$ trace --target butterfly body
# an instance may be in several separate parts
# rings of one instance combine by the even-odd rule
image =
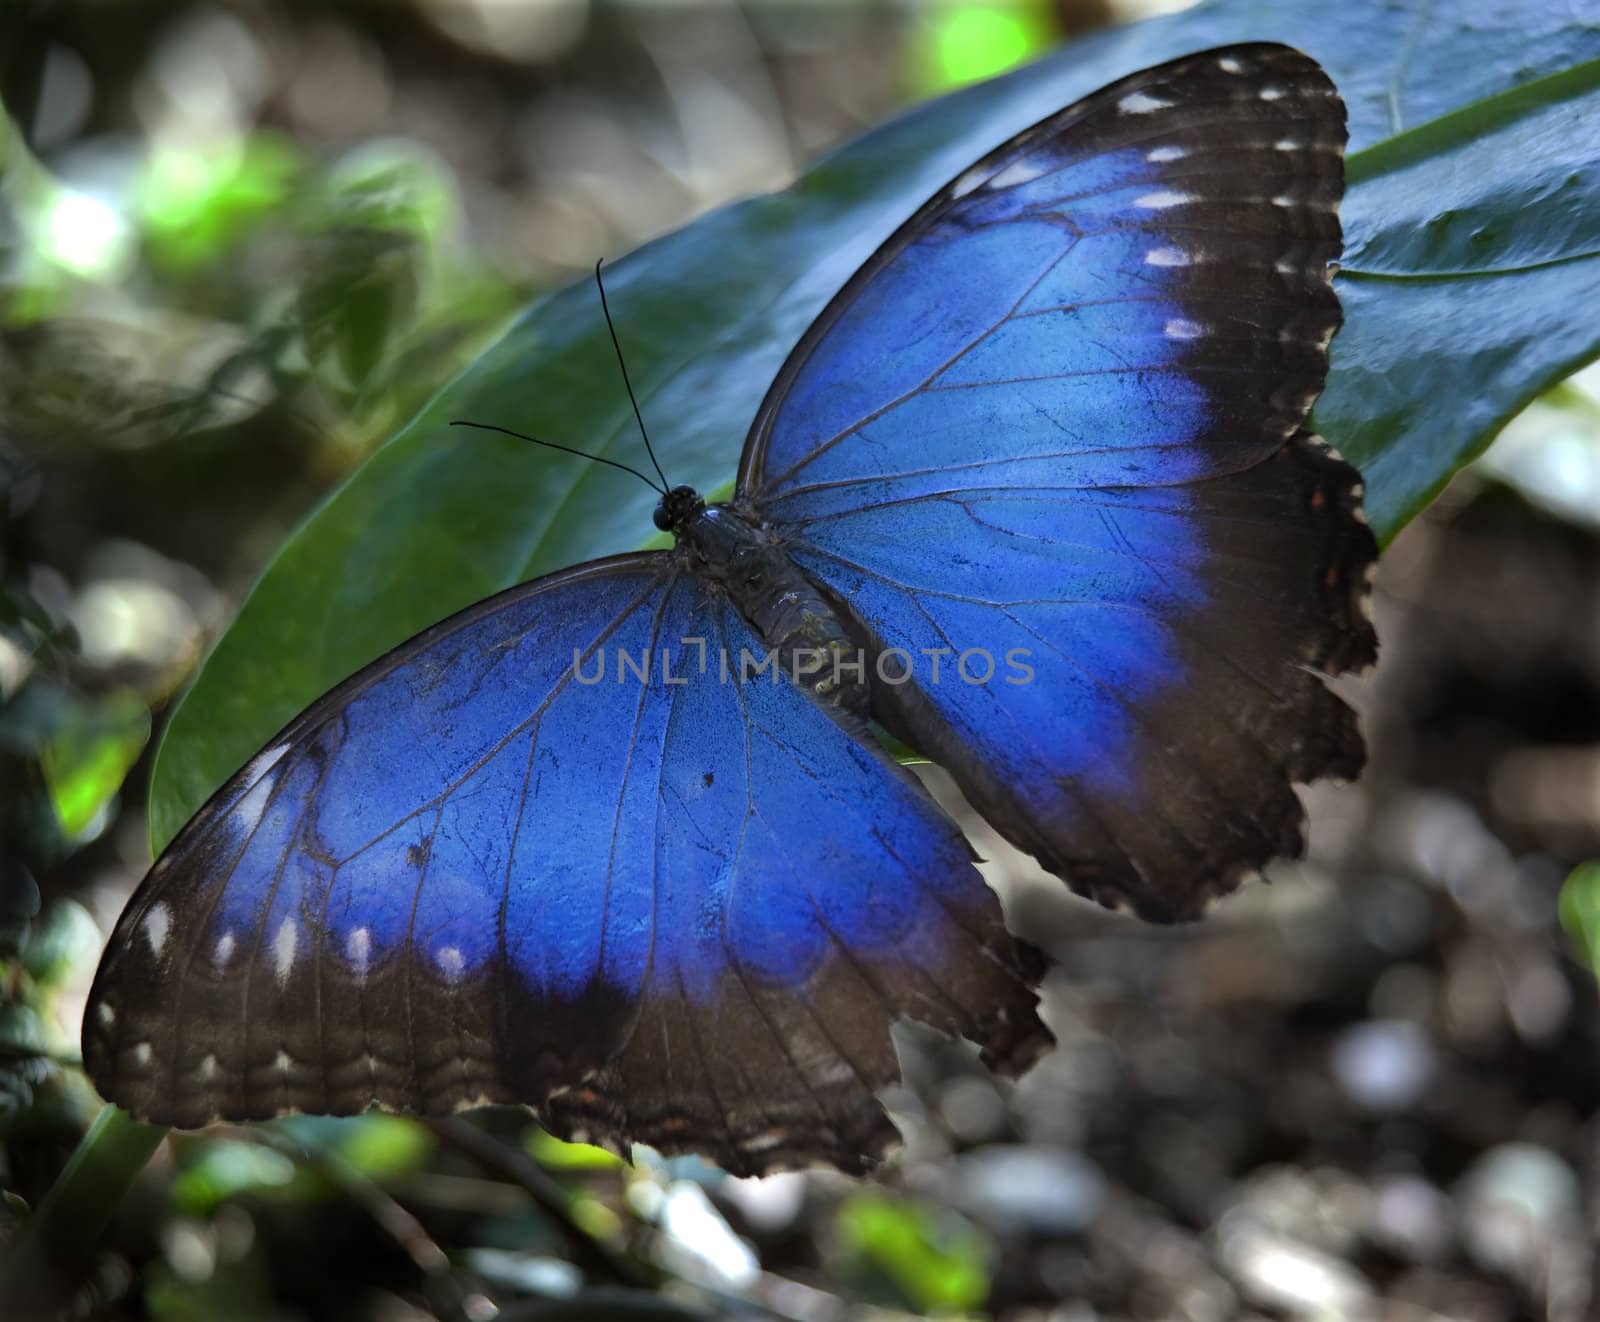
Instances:
[[[764,656],[716,659],[719,668],[736,663],[744,672],[752,666],[773,668],[818,697],[859,717],[866,714],[871,703],[863,631],[840,611],[788,555],[778,537],[733,505],[708,505],[688,488],[677,488],[662,504],[669,517],[669,500],[680,512],[665,519],[690,567],[718,586],[765,645]]]
[[[83,1055],[101,1093],[143,1119],[180,1125],[378,1106],[430,1114],[489,1101],[528,1103],[560,1135],[701,1152],[739,1174],[816,1161],[865,1170],[896,1136],[873,1095],[900,1076],[889,1028],[907,1018],[974,1041],[993,1068],[1016,1074],[1051,1042],[1035,1008],[1044,958],[1010,933],[960,831],[871,734],[864,716],[943,766],[994,828],[1081,894],[1161,921],[1190,919],[1274,855],[1299,851],[1304,820],[1294,784],[1359,771],[1364,749],[1352,715],[1322,681],[1374,658],[1364,594],[1377,549],[1360,513],[1361,478],[1304,427],[1340,316],[1328,269],[1339,253],[1344,110],[1326,73],[1298,51],[1260,43],[1197,54],[1123,78],[1006,142],[929,199],[838,293],[784,364],[754,422],[728,505],[667,489],[655,519],[676,546],[579,565],[484,600],[395,649],[312,704],[216,793],[164,852],[117,924],[89,1001]]]

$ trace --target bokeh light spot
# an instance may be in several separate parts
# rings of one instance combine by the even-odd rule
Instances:
[[[940,77],[947,85],[959,85],[995,75],[1023,61],[1034,47],[1034,40],[1027,14],[1016,9],[974,5],[954,9],[944,21],[938,36],[937,51]]]
[[[51,199],[44,216],[42,246],[47,257],[58,265],[76,274],[91,278],[104,278],[118,272],[130,256],[131,233],[124,219],[109,204],[75,190],[62,189]]]

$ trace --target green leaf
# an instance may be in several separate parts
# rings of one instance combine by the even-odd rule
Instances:
[[[152,256],[175,271],[191,271],[217,260],[251,225],[284,205],[303,166],[298,147],[269,133],[206,147],[168,145],[150,156],[138,187],[136,201]]]
[[[162,1128],[138,1124],[115,1107],[104,1106],[33,1215],[0,1254],[0,1299],[6,1300],[14,1316],[30,1316],[30,1302],[48,1298],[61,1279],[81,1279],[86,1274],[99,1237],[138,1174],[168,1131]]]
[[[1545,389],[1600,354],[1600,325],[1592,314],[1592,300],[1600,290],[1600,170],[1595,167],[1594,140],[1600,129],[1600,64],[1600,58],[1464,108],[1350,158],[1345,257],[1337,283],[1347,322],[1334,344],[1329,388],[1316,407],[1316,422],[1368,478],[1368,514],[1385,539],[1419,510],[1463,463],[1480,453],[1504,424]]]
[[[366,231],[402,235],[418,240],[436,238],[448,229],[456,215],[455,199],[460,186],[443,163],[421,144],[401,139],[371,142],[351,152],[330,169],[319,190],[306,203],[308,228],[332,231]]]
[[[414,1173],[425,1165],[435,1148],[434,1136],[422,1125],[407,1117],[383,1114],[369,1114],[359,1117],[346,1128],[336,1154],[363,1176],[374,1181],[391,1180]]]
[[[962,1219],[948,1213],[937,1217],[911,1204],[895,1202],[876,1194],[857,1194],[840,1207],[836,1227],[844,1248],[885,1275],[919,1312],[967,1312],[981,1305],[988,1296],[989,1282],[987,1263],[991,1247],[980,1233]]]
[[[393,1180],[412,1173],[424,1166],[436,1147],[429,1129],[409,1117],[376,1112],[353,1116],[290,1115],[275,1121],[275,1127],[292,1142],[331,1161],[338,1161],[358,1175],[373,1181]]]
[[[410,324],[420,297],[416,246],[407,236],[379,231],[354,230],[324,237],[322,261],[300,291],[299,312],[307,353],[318,367],[320,376],[332,390],[358,392],[367,387],[396,339]]]
[[[1492,0],[1290,6],[1223,0],[1156,21],[1095,35],[1014,74],[920,107],[827,158],[788,191],[719,210],[607,267],[607,287],[639,398],[669,478],[712,492],[731,480],[749,419],[785,355],[834,290],[926,196],[986,150],[1045,114],[1124,74],[1188,51],[1239,40],[1283,39],[1327,65],[1350,106],[1352,134],[1346,326],[1335,346],[1332,380],[1316,419],[1333,442],[1367,468],[1373,521],[1386,538],[1524,402],[1600,351],[1600,322],[1582,311],[1600,294],[1600,271],[1583,255],[1596,247],[1600,210],[1589,201],[1594,176],[1573,163],[1600,124],[1587,62],[1600,58],[1600,27],[1580,23],[1563,0],[1507,7]],[[621,473],[522,444],[447,429],[452,416],[504,424],[624,460],[644,459],[590,281],[542,299],[352,478],[292,538],[258,584],[172,720],[152,778],[151,833],[158,846],[287,719],[339,679],[442,616],[513,583],[644,540],[656,496]]]
[[[1570,939],[1575,943],[1584,961],[1596,974],[1600,974],[1600,860],[1586,862],[1574,869],[1563,885],[1559,901],[1560,920]]]
[[[128,772],[144,748],[150,733],[150,712],[140,695],[126,690],[94,701],[80,700],[69,702],[57,729],[41,750],[41,764],[60,827],[69,839],[79,839],[94,826],[101,812],[120,788]]]
[[[212,1137],[193,1146],[194,1160],[172,1181],[171,1194],[176,1206],[190,1215],[203,1215],[224,1201],[264,1190],[278,1190],[291,1183],[295,1175],[295,1164],[290,1158],[259,1143]]]
[[[551,1170],[570,1170],[615,1169],[624,1167],[627,1163],[614,1153],[587,1143],[563,1141],[538,1126],[530,1126],[523,1138],[525,1150],[542,1165]]]

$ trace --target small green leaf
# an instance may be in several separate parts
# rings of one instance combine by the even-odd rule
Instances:
[[[225,1200],[264,1190],[277,1190],[289,1185],[295,1176],[295,1163],[286,1156],[262,1144],[221,1138],[212,1138],[191,1146],[196,1158],[172,1182],[171,1191],[174,1202],[181,1211],[196,1215],[207,1212]]]
[[[415,1121],[401,1116],[373,1113],[358,1118],[348,1125],[336,1151],[349,1166],[373,1181],[389,1180],[415,1172],[424,1166],[435,1148],[434,1136],[423,1126]]]
[[[1581,957],[1596,974],[1600,976],[1600,859],[1579,865],[1567,878],[1560,893],[1559,913],[1562,926],[1577,947]]]
[[[48,1296],[50,1273],[76,1270],[86,1275],[99,1236],[121,1203],[132,1183],[166,1134],[166,1129],[136,1123],[114,1106],[103,1107],[31,1218],[25,1221],[0,1258],[0,1299],[9,1301]]]
[[[838,1212],[837,1229],[843,1247],[880,1269],[919,1312],[966,1312],[981,1306],[988,1294],[990,1245],[973,1226],[950,1213],[936,1217],[914,1205],[894,1202],[877,1195],[859,1194],[849,1199]]]
[[[322,264],[300,292],[299,311],[306,352],[319,368],[319,374],[336,391],[358,391],[366,387],[385,359],[391,344],[410,326],[420,296],[416,245],[408,236],[375,231],[359,230],[321,237]]]
[[[623,1223],[617,1212],[599,1199],[583,1193],[575,1193],[568,1209],[573,1221],[584,1233],[597,1240],[608,1240],[616,1238],[623,1231]]]
[[[362,230],[423,238],[435,237],[454,222],[456,183],[444,164],[419,144],[385,141],[364,145],[333,166],[308,205],[307,223],[310,228],[340,231]]]
[[[336,1160],[368,1180],[379,1182],[410,1174],[425,1164],[436,1146],[432,1134],[417,1121],[401,1116],[376,1111],[354,1116],[291,1115],[274,1121],[274,1127],[294,1144],[331,1160]]]
[[[260,134],[235,141],[202,147],[165,145],[151,156],[137,190],[135,202],[152,255],[176,271],[189,271],[218,261],[257,219],[284,206],[304,165],[293,143],[271,135]]]
[[[150,713],[143,699],[131,691],[107,696],[94,702],[80,701],[72,703],[41,750],[41,762],[54,809],[64,835],[75,840],[88,831],[117,791],[148,740],[150,732]]]
[[[597,1146],[563,1141],[537,1126],[531,1126],[526,1132],[523,1140],[525,1148],[532,1157],[547,1168],[561,1170],[612,1169],[627,1165],[622,1158]]]

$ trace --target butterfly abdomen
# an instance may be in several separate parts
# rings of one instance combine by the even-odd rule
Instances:
[[[754,658],[726,658],[727,664],[748,675],[754,667],[774,668],[823,701],[860,716],[868,711],[870,660],[862,642],[840,613],[771,535],[728,506],[708,506],[678,527],[676,535],[718,584],[765,645],[766,653]]]

